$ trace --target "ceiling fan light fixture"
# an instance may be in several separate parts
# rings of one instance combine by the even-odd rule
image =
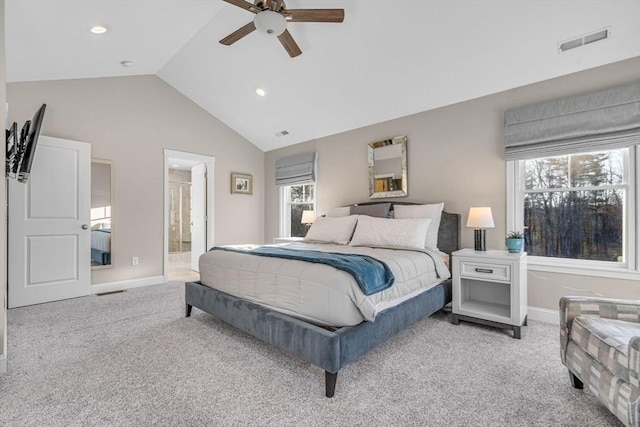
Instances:
[[[284,16],[276,12],[269,10],[265,10],[255,15],[254,20],[254,24],[257,30],[268,35],[277,36],[281,35],[286,29],[286,20]]]

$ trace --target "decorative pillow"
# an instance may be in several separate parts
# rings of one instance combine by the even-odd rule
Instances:
[[[328,217],[340,217],[349,216],[350,214],[350,207],[348,206],[346,207],[335,207],[329,210],[327,214],[325,215]]]
[[[381,204],[369,205],[352,205],[350,211],[351,215],[365,215],[373,217],[387,218],[391,207],[391,203],[379,203]]]
[[[350,243],[353,246],[364,246],[387,247],[424,250],[427,231],[432,220],[426,218],[406,219],[395,219],[377,218],[365,216],[360,216],[357,223],[356,229]]]
[[[444,203],[439,203],[435,204],[413,205],[394,205],[394,218],[427,218],[431,219],[431,224],[427,232],[425,248],[430,249],[437,250],[438,232],[439,230]]]
[[[318,217],[314,222],[308,231],[304,239],[306,241],[310,241],[343,244],[348,244],[359,216],[336,217]]]

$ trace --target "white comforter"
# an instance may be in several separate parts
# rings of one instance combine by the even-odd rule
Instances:
[[[93,230],[91,233],[91,248],[99,250],[106,252],[111,252],[110,245],[111,236],[110,232],[105,232],[97,230]]]
[[[291,243],[285,245],[290,248],[369,255],[387,264],[395,278],[393,286],[381,292],[368,296],[364,295],[354,278],[348,273],[326,265],[219,250],[207,252],[200,257],[199,264],[202,283],[229,294],[267,306],[281,312],[318,324],[332,326],[347,326],[359,324],[364,320],[373,321],[379,312],[427,290],[451,276],[439,252],[431,251],[416,251],[323,244]]]

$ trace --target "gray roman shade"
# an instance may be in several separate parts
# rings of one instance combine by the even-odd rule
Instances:
[[[546,157],[582,152],[622,148],[640,143],[640,82],[628,85],[511,110],[505,112],[505,160],[513,160]]]
[[[315,181],[316,171],[316,152],[312,153],[305,153],[283,158],[276,160],[276,172],[275,177],[276,185],[280,186],[287,185],[297,185]]]

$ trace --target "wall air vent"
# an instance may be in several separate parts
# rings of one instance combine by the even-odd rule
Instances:
[[[276,133],[275,135],[279,137],[281,136],[285,136],[289,134],[290,133],[286,130],[282,130],[282,131]]]
[[[611,33],[610,27],[604,29],[598,30],[585,35],[579,36],[579,37],[564,41],[558,43],[558,49],[560,53],[579,47],[599,41],[607,39]]]

